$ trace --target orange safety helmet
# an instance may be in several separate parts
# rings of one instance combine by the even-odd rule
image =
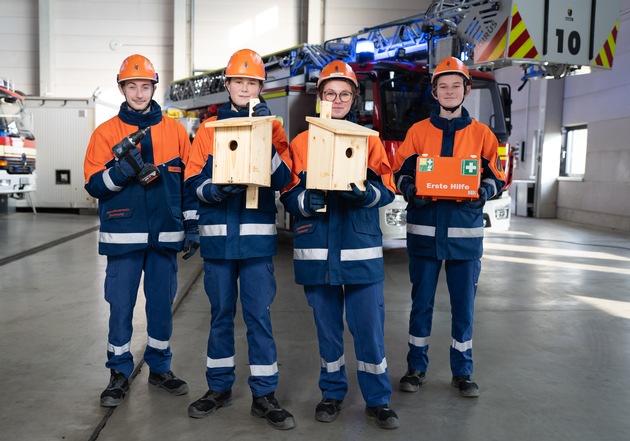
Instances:
[[[117,76],[117,82],[120,83],[127,80],[140,79],[152,81],[155,84],[159,82],[159,79],[158,75],[149,59],[141,55],[135,54],[128,57],[122,62],[119,73]]]
[[[470,74],[467,68],[464,63],[460,60],[454,57],[447,57],[438,64],[433,73],[432,80],[432,85],[434,85],[438,77],[445,74],[458,74],[464,77],[467,82],[465,85],[471,82]]]
[[[359,84],[356,76],[352,68],[346,63],[340,60],[334,60],[325,66],[322,70],[317,83],[318,90],[322,84],[327,80],[336,79],[348,81],[358,88]]]
[[[230,59],[225,70],[225,78],[236,77],[251,78],[263,81],[266,79],[265,67],[262,59],[259,54],[252,50],[248,49],[242,49],[233,54]]]

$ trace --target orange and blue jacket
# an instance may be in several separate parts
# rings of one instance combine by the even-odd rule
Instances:
[[[185,235],[183,220],[196,218],[196,201],[191,197],[185,197],[183,189],[184,172],[190,149],[190,141],[186,130],[179,122],[163,116],[159,105],[153,100],[151,111],[143,114],[131,111],[124,102],[118,115],[99,125],[93,133],[87,148],[84,164],[85,188],[88,193],[99,200],[100,227],[99,238],[99,253],[111,256],[119,255],[153,246],[181,252]],[[136,131],[147,127],[151,127],[140,143],[141,154],[144,162],[155,164],[160,172],[160,176],[145,187],[135,180],[128,181],[113,169],[115,158],[111,148]]]
[[[213,168],[214,128],[201,124],[193,141],[189,164],[186,170],[185,179],[185,190],[198,200],[199,229],[201,257],[211,259],[243,259],[276,255],[277,243],[275,191],[280,190],[291,181],[291,162],[286,135],[279,120],[273,120],[272,127],[271,187],[259,187],[258,209],[246,209],[246,192],[242,192],[223,199],[216,199],[212,196],[211,187],[218,185],[212,182]],[[237,112],[232,110],[229,102],[219,109],[218,115],[210,118],[204,122],[230,118],[248,116],[247,110]]]
[[[409,129],[404,140],[395,153],[393,169],[397,187],[403,194],[409,185],[415,184],[417,159],[419,155],[467,158],[475,154],[482,162],[481,185],[488,200],[499,194],[505,184],[505,177],[498,155],[498,140],[487,126],[471,118],[467,110],[462,107],[462,116],[449,120],[439,116],[439,106],[435,106],[430,117],[415,124]],[[425,201],[423,205],[409,204],[407,208],[407,248],[410,255],[431,257],[442,260],[467,260],[481,258],[483,251],[483,237],[484,233],[483,210],[484,201],[457,202],[452,200]]]
[[[370,192],[371,196],[359,205],[343,197],[336,191],[327,192],[327,204],[325,213],[309,216],[304,207],[305,201],[309,131],[301,132],[292,142],[290,148],[293,161],[293,178],[291,184],[282,191],[281,200],[287,211],[294,216],[294,267],[296,284],[305,285],[328,284],[334,285],[375,283],[384,280],[384,265],[382,247],[382,234],[379,224],[379,208],[390,203],[394,199],[395,193],[392,171],[380,138],[373,136],[368,137],[368,163],[367,178],[374,191]]]

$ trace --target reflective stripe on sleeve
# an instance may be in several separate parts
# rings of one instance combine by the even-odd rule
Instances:
[[[379,203],[381,197],[381,193],[380,191],[377,187],[373,186],[373,190],[375,191],[375,198],[373,202],[368,205],[365,206],[365,208],[369,208],[373,207]]]
[[[102,175],[103,180],[106,187],[111,191],[117,192],[121,190],[122,190],[123,186],[118,186],[114,183],[109,175],[110,171],[111,172],[112,168],[109,168],[104,171]]]
[[[283,162],[279,154],[277,152],[273,155],[271,163],[271,174],[273,174]]]
[[[298,205],[299,209],[303,216],[308,217],[309,217],[309,215],[305,210],[305,203],[304,199],[305,199],[306,190],[304,190],[298,195],[297,200]]]
[[[212,183],[212,179],[208,179],[205,181],[197,188],[196,193],[197,197],[201,200],[207,203],[209,203],[209,202],[203,195],[203,189],[204,189],[206,185],[211,185]]]
[[[198,213],[197,215],[197,210],[187,210],[183,212],[184,221],[185,220],[198,220],[199,218]]]
[[[185,237],[185,233],[182,231],[178,232],[160,232],[158,236],[158,238],[159,242],[178,242],[183,241]]]

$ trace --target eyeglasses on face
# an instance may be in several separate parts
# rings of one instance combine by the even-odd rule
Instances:
[[[352,92],[346,91],[341,92],[338,94],[332,90],[328,90],[323,92],[323,97],[325,101],[334,102],[339,96],[339,100],[344,103],[348,102],[352,99],[354,95]]]

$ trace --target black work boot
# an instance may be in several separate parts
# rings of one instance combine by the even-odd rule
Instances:
[[[472,398],[479,397],[480,394],[478,385],[470,379],[470,376],[455,376],[452,378],[451,385],[454,387],[458,388],[460,393],[463,397]]]
[[[394,410],[390,408],[388,404],[373,407],[366,406],[365,411],[366,415],[376,418],[376,423],[380,428],[387,429],[394,429],[399,427],[399,421],[397,415]]]
[[[153,387],[160,388],[165,390],[173,395],[184,395],[188,393],[188,384],[174,375],[172,371],[167,371],[167,372],[158,374],[153,372],[150,372],[148,380],[149,385]]]
[[[408,370],[405,374],[401,379],[399,385],[399,390],[407,392],[417,392],[420,388],[420,386],[426,382],[426,376],[425,372],[414,370]]]
[[[334,421],[337,417],[339,412],[343,406],[343,400],[329,399],[323,399],[316,407],[315,414],[315,418],[317,421],[329,423]]]
[[[262,418],[266,418],[268,424],[277,429],[282,430],[287,430],[295,427],[295,421],[293,415],[279,405],[273,394],[273,392],[261,397],[253,397],[250,415]]]
[[[104,407],[115,407],[120,404],[129,390],[129,380],[120,372],[115,370],[111,370],[110,380],[108,386],[102,393],[100,397],[100,405]]]
[[[217,392],[209,389],[204,396],[190,405],[188,409],[188,415],[193,418],[203,418],[211,415],[218,409],[222,407],[229,407],[232,403],[232,394],[231,390],[224,392]]]

